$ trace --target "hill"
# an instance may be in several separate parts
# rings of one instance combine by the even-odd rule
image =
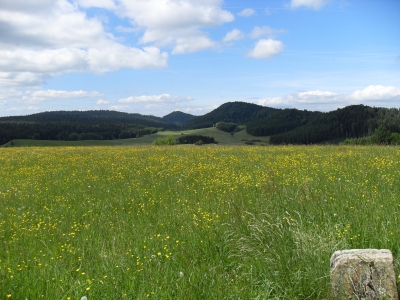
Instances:
[[[158,117],[112,111],[55,111],[51,112],[45,112],[26,116],[0,117],[0,145],[15,139],[59,140],[69,141],[82,140],[108,140],[140,137],[144,135],[154,133],[161,129],[179,129],[178,125],[164,120]]]
[[[185,127],[189,129],[203,128],[212,127],[218,122],[236,123],[240,125],[244,125],[248,122],[253,121],[260,118],[264,118],[273,112],[278,111],[278,109],[267,107],[262,106],[250,103],[242,102],[227,102],[210,112],[202,116],[197,117],[187,123]]]
[[[55,111],[45,112],[24,116],[20,116],[0,117],[0,122],[37,122],[41,123],[46,122],[63,122],[86,123],[119,123],[140,124],[145,126],[160,127],[176,127],[159,117],[147,115],[143,115],[136,113],[131,114],[122,112],[103,110],[96,110],[92,111]]]
[[[192,120],[196,118],[196,116],[178,111],[175,111],[163,117],[162,118],[163,121],[174,124],[178,126],[183,126],[185,125]]]

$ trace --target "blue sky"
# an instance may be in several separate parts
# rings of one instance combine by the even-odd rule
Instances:
[[[243,101],[271,107],[329,111],[352,104],[363,104],[371,106],[400,108],[400,0],[246,0],[29,0],[0,0],[0,116],[25,115],[44,111],[65,110],[110,110],[163,116],[175,110],[202,115],[229,101]]]

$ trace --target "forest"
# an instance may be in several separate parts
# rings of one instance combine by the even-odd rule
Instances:
[[[244,102],[228,102],[202,116],[196,116],[177,111],[161,117],[125,113],[113,111],[63,111],[47,112],[24,116],[0,117],[0,146],[14,139],[65,140],[107,140],[133,138],[155,133],[161,130],[177,130],[215,127],[220,130],[233,133],[244,128],[251,136],[270,136],[270,144],[302,144],[335,143],[346,140],[354,144],[377,143],[390,143],[397,140],[396,134],[400,134],[400,110],[396,108],[371,107],[363,105],[353,105],[328,112],[323,112],[293,109],[277,109]],[[371,138],[380,126],[382,131],[387,133],[388,138],[383,139]]]

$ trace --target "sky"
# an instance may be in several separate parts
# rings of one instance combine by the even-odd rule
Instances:
[[[357,104],[400,109],[400,0],[164,0],[0,0],[0,116],[25,115],[46,111],[69,110],[112,110],[158,116],[163,116],[177,110],[195,115],[204,115],[226,102],[241,101],[277,108],[293,108],[317,111],[330,111],[350,105]]]

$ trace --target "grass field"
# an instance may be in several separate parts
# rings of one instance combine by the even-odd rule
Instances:
[[[400,268],[400,183],[400,147],[309,146],[263,147],[238,147],[214,146],[188,147],[122,146],[116,147],[27,147],[0,149],[0,231],[1,240],[0,263],[0,299],[79,299],[84,296],[93,299],[329,299],[329,259],[334,250],[354,248],[385,248],[393,251],[398,272]]]
[[[177,131],[161,131],[155,134],[142,136],[144,137],[131,139],[111,140],[69,141],[61,141],[21,139],[15,139],[12,146],[10,142],[1,147],[5,147],[16,146],[14,147],[37,146],[39,147],[48,146],[110,146],[149,145],[159,138],[163,138],[170,136],[177,138],[181,136],[181,134],[190,135],[203,135],[213,137],[221,145],[244,145],[247,140],[259,140],[262,142],[256,142],[257,145],[266,144],[269,142],[269,137],[255,137],[247,134],[245,130],[232,134],[218,130],[214,127],[210,128],[207,128],[191,130]]]

